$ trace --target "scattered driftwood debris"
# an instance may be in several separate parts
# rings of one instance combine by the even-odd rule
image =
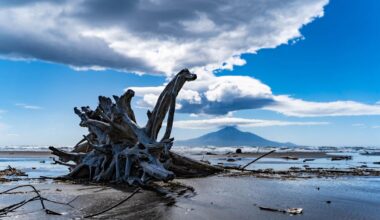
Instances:
[[[288,160],[297,160],[300,158],[289,156],[284,156],[280,157],[280,158]]]
[[[0,196],[2,194],[6,194],[17,189],[22,188],[29,187],[33,189],[33,192],[37,195],[33,197],[8,206],[0,209],[0,216],[5,215],[16,210],[29,203],[38,200],[40,201],[42,209],[44,210],[46,214],[53,215],[62,215],[59,213],[46,208],[44,201],[52,202],[53,203],[65,205],[69,206],[73,208],[70,204],[71,203],[63,203],[56,201],[51,200],[41,196],[38,190],[32,185],[20,185],[10,189],[0,192]]]
[[[363,153],[359,153],[362,155],[371,156],[379,156],[380,154],[380,152],[378,151],[364,151]]]
[[[292,215],[302,214],[303,213],[303,209],[301,208],[290,208],[282,209],[266,207],[262,206],[258,206],[260,210],[270,211],[275,212],[279,212],[286,213]]]
[[[344,160],[352,160],[352,156],[333,156],[332,158],[331,156],[331,161]]]
[[[252,161],[248,163],[244,166],[243,165],[242,169],[245,170],[245,168],[254,163],[260,159],[270,154],[275,152],[277,150],[273,150],[271,151],[270,151],[258,157]]]
[[[239,167],[233,166],[222,166],[223,165],[222,163],[220,164],[222,168],[224,169],[231,170],[246,171],[250,171],[245,169],[247,168],[247,167],[252,164],[256,162],[262,158],[266,156],[275,152],[277,150],[272,150],[270,151],[265,153],[256,158],[250,162],[243,166],[237,166]]]
[[[303,169],[297,167],[297,169],[280,170],[266,169],[249,170],[245,170],[245,172],[239,172],[224,174],[230,176],[252,176],[260,178],[264,178],[287,179],[297,179],[302,178],[300,179],[317,178],[333,178],[341,176],[380,176],[380,170],[366,168],[362,168],[358,167],[350,169],[326,168],[307,168]]]
[[[6,182],[10,181],[10,178],[13,177],[28,176],[28,175],[20,170],[17,169],[10,166],[9,165],[6,169],[2,170],[0,170],[0,182]]]
[[[92,218],[97,217],[102,218],[102,215],[122,205],[133,197],[134,195],[143,190],[148,190],[156,192],[166,200],[166,205],[171,206],[175,204],[176,198],[180,197],[189,198],[194,196],[195,192],[194,188],[175,181],[171,181],[166,183],[162,182],[150,182],[149,184],[139,187],[116,184],[106,184],[93,183],[95,187],[88,187],[77,189],[80,190],[91,190],[101,188],[101,190],[105,190],[113,188],[122,191],[128,190],[129,194],[123,199],[112,204],[108,204],[102,209],[98,209],[93,213],[83,212],[83,208],[79,209],[71,204],[79,197],[78,195],[68,202],[59,202],[43,197],[35,186],[31,185],[20,185],[1,192],[0,195],[11,194],[16,194],[35,193],[37,196],[30,197],[14,204],[12,204],[0,209],[0,218],[11,213],[33,201],[40,201],[42,209],[46,214],[53,215],[66,215],[66,217],[71,214],[64,212],[59,212],[48,209],[45,202],[49,202],[57,204],[69,206],[76,214],[72,218],[76,217],[81,218]],[[17,189],[26,187],[30,187],[33,191],[15,191]],[[60,192],[64,190],[56,189]],[[93,191],[98,193],[100,190]]]
[[[109,182],[126,183],[132,185],[144,185],[153,180],[168,181],[177,177],[196,177],[205,176],[223,171],[223,169],[206,164],[181,156],[170,151],[174,138],[170,138],[174,119],[176,98],[185,82],[194,80],[198,77],[185,69],[177,74],[167,85],[159,97],[153,110],[147,112],[148,121],[144,127],[137,125],[134,112],[131,107],[131,101],[135,91],[129,90],[121,96],[113,96],[114,101],[107,97],[99,96],[99,106],[94,110],[87,106],[79,108],[74,108],[75,113],[81,118],[80,126],[88,128],[89,133],[77,144],[72,152],[68,152],[52,147],[48,148],[60,158],[57,163],[68,166],[71,172],[62,178],[71,179],[79,179],[84,178],[98,182]],[[162,138],[158,141],[158,135],[167,114],[167,124]]]

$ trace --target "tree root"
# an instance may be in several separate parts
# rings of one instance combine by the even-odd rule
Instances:
[[[121,97],[113,96],[114,101],[107,97],[99,96],[99,106],[94,110],[87,106],[79,108],[74,108],[74,112],[81,118],[80,126],[88,128],[89,133],[77,143],[72,152],[67,152],[53,147],[49,147],[53,154],[58,156],[60,160],[55,162],[70,167],[70,173],[62,178],[71,179],[77,179],[86,178],[91,181],[100,182],[123,183],[141,186],[145,185],[152,181],[162,181],[166,182],[172,180],[177,176],[182,177],[196,177],[205,176],[223,171],[223,169],[197,162],[170,152],[174,138],[170,138],[174,119],[176,97],[183,86],[185,82],[195,80],[197,76],[184,69],[177,74],[167,85],[159,97],[153,110],[147,112],[148,120],[144,128],[136,125],[136,119],[131,106],[131,101],[135,91],[128,90]],[[166,131],[160,141],[157,140],[163,121],[167,115]],[[75,165],[68,162],[73,161]]]

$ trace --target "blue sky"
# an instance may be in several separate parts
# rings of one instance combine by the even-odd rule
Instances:
[[[98,95],[122,94],[125,88],[136,87],[136,97],[133,103],[138,120],[142,126],[146,119],[145,113],[152,101],[148,98],[157,95],[148,88],[162,86],[179,68],[188,67],[199,75],[199,79],[188,86],[178,103],[189,108],[177,110],[174,135],[176,139],[190,138],[215,130],[222,125],[237,125],[243,130],[254,132],[269,139],[307,145],[363,145],[380,146],[380,107],[375,103],[380,101],[380,32],[379,1],[337,0],[328,2],[315,0],[315,4],[295,1],[290,4],[277,2],[261,5],[260,10],[249,4],[244,8],[231,6],[234,10],[230,16],[239,22],[232,23],[217,16],[219,11],[203,6],[193,5],[195,13],[180,19],[176,13],[169,14],[156,30],[152,20],[147,19],[136,25],[136,21],[119,24],[120,17],[100,13],[106,26],[112,23],[116,29],[109,30],[100,24],[93,24],[91,13],[95,6],[88,3],[78,19],[75,11],[63,18],[53,13],[56,8],[71,12],[71,4],[76,5],[75,1],[68,1],[67,5],[56,5],[43,2],[31,5],[27,3],[0,5],[1,10],[11,16],[20,16],[16,10],[40,10],[44,16],[52,16],[48,23],[37,24],[40,17],[32,15],[30,19],[21,19],[10,25],[0,15],[0,26],[4,31],[0,36],[0,53],[2,58],[0,62],[0,145],[72,145],[87,131],[78,126],[79,120],[72,110],[74,106],[96,105]],[[164,22],[182,27],[186,37],[168,28],[163,35],[162,26]],[[246,36],[233,38],[238,42],[225,44],[224,33]],[[87,30],[78,37],[73,36],[72,26]],[[136,17],[142,16],[139,8],[127,5],[126,10],[133,10]],[[184,55],[178,48],[184,43],[186,49]],[[150,51],[160,50],[160,55],[151,56]],[[185,19],[181,24],[171,23],[172,19],[176,20]],[[223,63],[231,64],[234,68],[219,67]],[[57,27],[62,21],[70,23],[70,28],[63,25]],[[203,82],[214,88],[197,87]],[[263,100],[270,100],[269,104],[255,105]],[[83,37],[91,36],[94,43],[89,43]],[[208,106],[216,103],[217,109],[210,110]],[[249,27],[240,33],[239,26]],[[208,48],[196,42],[207,42]],[[172,6],[177,13],[181,6]],[[126,51],[120,59],[121,50]],[[210,34],[204,30],[214,30]],[[60,34],[49,35],[55,31]],[[167,35],[173,40],[168,42]],[[163,38],[152,38],[157,35]],[[254,22],[247,22],[252,18]],[[231,104],[231,100],[238,100]],[[134,58],[135,53],[139,59]]]

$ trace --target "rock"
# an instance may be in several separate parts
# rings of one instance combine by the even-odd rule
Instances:
[[[300,158],[288,156],[283,156],[280,158],[288,160],[297,160]]]
[[[331,159],[331,161],[342,160],[351,160],[352,158],[352,156],[333,156]]]
[[[297,214],[301,214],[303,211],[303,209],[301,208],[288,208],[290,209],[286,209],[286,212],[293,215]]]
[[[238,150],[237,148],[235,153],[240,154],[242,153],[242,151],[239,147]]]
[[[216,154],[211,152],[207,152],[204,154],[209,155],[218,155]]]

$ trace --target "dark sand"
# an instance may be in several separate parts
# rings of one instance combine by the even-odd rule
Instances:
[[[195,193],[186,193],[179,196],[175,194],[171,197],[163,197],[153,192],[144,190],[133,197],[122,205],[97,217],[103,219],[237,219],[241,220],[248,219],[380,219],[379,207],[380,203],[380,177],[355,177],[343,176],[335,178],[287,179],[273,179],[259,178],[252,176],[234,176],[222,174],[217,176],[195,179],[181,179],[176,181],[195,188]],[[6,190],[18,184],[32,184],[38,188],[43,196],[56,201],[65,202],[74,201],[70,203],[74,208],[69,206],[50,203],[45,203],[48,209],[64,214],[61,216],[46,215],[41,209],[39,202],[35,201],[16,211],[0,218],[5,219],[79,219],[86,215],[98,212],[117,203],[130,195],[133,189],[126,187],[112,187],[97,185],[84,185],[49,181],[29,180],[6,182],[0,185],[0,191]],[[28,193],[0,195],[0,208],[16,203],[27,198],[31,198],[34,194]],[[331,156],[320,152],[289,152],[270,155],[275,158],[286,156],[305,158],[320,158]],[[0,157],[50,157],[50,152],[0,152]],[[284,213],[261,210],[259,206],[281,209],[292,208],[303,208],[303,214],[294,216]],[[262,154],[249,154],[249,157],[256,157]],[[31,191],[26,188],[17,191]],[[239,154],[239,158],[247,154]],[[173,204],[173,196],[176,202]]]
[[[366,179],[356,178],[326,179],[292,180],[283,181],[267,179],[260,179],[253,177],[233,177],[215,176],[206,178],[178,180],[183,183],[194,187],[196,195],[176,197],[176,203],[172,205],[172,199],[160,197],[155,193],[148,191],[142,191],[120,206],[106,213],[99,216],[99,218],[122,219],[250,219],[379,219],[380,190],[379,186],[380,182],[379,178]],[[57,216],[47,215],[40,210],[40,203],[36,201],[15,212],[8,215],[3,219],[59,219],[80,218],[87,214],[98,212],[120,201],[130,195],[132,188],[114,188],[101,186],[68,184],[56,183],[52,184],[33,182],[35,186],[41,190],[41,194],[47,198],[62,202],[68,202],[74,199],[70,204],[76,208],[67,206],[47,203],[47,208],[65,215]],[[32,196],[31,192],[26,194],[1,195],[0,208]],[[275,208],[303,208],[303,214],[295,216],[278,212],[260,210],[259,206]],[[15,184],[2,184],[0,190],[11,188]]]

